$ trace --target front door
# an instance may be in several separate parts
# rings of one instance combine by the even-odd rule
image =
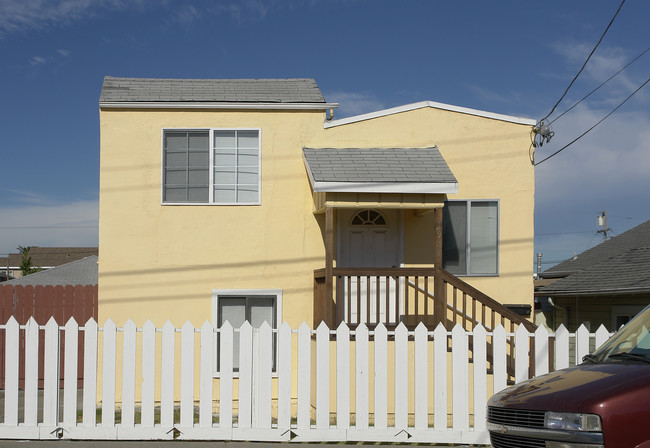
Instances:
[[[337,266],[355,268],[392,268],[399,267],[402,261],[401,236],[401,210],[352,210],[343,209],[338,212],[338,230],[339,240]],[[400,307],[395,279],[385,276],[353,276],[343,279],[344,308],[344,320],[350,323],[377,323],[377,290],[379,287],[379,320],[385,323],[394,323],[396,312],[395,307]],[[387,307],[392,320],[388,322],[386,316]]]

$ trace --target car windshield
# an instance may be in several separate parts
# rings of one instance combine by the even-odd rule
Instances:
[[[617,360],[628,360],[646,362],[650,362],[650,306],[647,307],[623,327],[599,349],[594,353],[585,357],[585,361],[591,361],[596,363]]]

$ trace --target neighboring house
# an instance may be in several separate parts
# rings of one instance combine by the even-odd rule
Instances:
[[[140,326],[148,319],[161,326],[168,318],[178,327],[188,320],[197,326],[210,319],[216,326],[228,320],[236,326],[246,319],[256,326],[266,319],[274,327],[285,321],[295,329],[304,321],[314,327],[324,320],[333,329],[339,322],[397,325],[401,320],[411,327],[420,321],[433,325],[439,321],[451,327],[462,311],[473,324],[486,317],[485,302],[500,315],[516,320],[518,316],[498,304],[532,306],[533,281],[527,268],[533,256],[534,169],[528,157],[533,120],[426,101],[342,119],[331,119],[336,104],[326,102],[313,79],[239,80],[142,79],[105,77],[99,104],[101,139],[99,253],[99,321],[111,318],[119,325],[131,318]],[[466,295],[481,298],[479,305],[461,302]]]
[[[31,246],[29,250],[32,266],[41,269],[49,269],[54,267],[90,256],[98,256],[98,247],[47,247]],[[21,270],[22,254],[18,253],[13,253],[6,257],[0,258],[0,281],[9,280],[13,278],[20,278],[22,274]]]
[[[549,326],[554,329],[562,323],[572,332],[581,324],[585,323],[594,331],[602,324],[611,331],[619,328],[650,303],[650,220],[538,274],[546,285],[538,287],[535,293],[536,299],[542,306]]]
[[[97,262],[99,258],[95,255],[91,255],[83,258],[15,279],[3,282],[0,286],[57,286],[80,285],[84,286],[91,285],[97,285],[98,271]]]
[[[12,316],[21,325],[25,325],[31,317],[40,325],[45,325],[52,317],[61,326],[65,325],[72,316],[79,325],[83,325],[91,318],[97,319],[97,282],[98,274],[97,255],[92,255],[15,279],[0,283],[0,324],[5,325]],[[83,376],[83,343],[80,339],[79,344],[77,378],[81,387]],[[38,348],[38,365],[44,365],[45,346],[41,344]],[[24,388],[25,370],[21,362],[19,374],[20,387]],[[4,360],[6,347],[3,342],[0,346],[0,359]],[[44,382],[43,369],[39,374],[39,387],[43,387]],[[4,386],[5,372],[0,370],[0,387]],[[20,340],[21,348],[25,343],[25,335],[21,333]],[[64,342],[61,346],[61,353],[65,352]],[[74,250],[67,253],[82,253]],[[51,262],[56,262],[55,258],[50,258]],[[61,387],[64,378],[61,376]]]

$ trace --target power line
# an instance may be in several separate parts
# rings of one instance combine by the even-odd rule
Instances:
[[[626,0],[623,0],[598,41],[590,53],[580,69],[564,92],[560,98],[556,103],[551,110],[545,117],[539,121],[542,122],[552,115],[556,108],[561,102],[564,98],[574,83],[582,72],[586,66],[588,62],[598,47],[614,21],[621,9]]]
[[[570,231],[568,232],[560,232],[540,233],[536,233],[535,236],[541,236],[556,235],[575,234],[580,234],[593,233],[593,231]]]
[[[538,162],[534,163],[534,166],[537,166],[542,163],[551,158],[570,146],[592,130],[620,108],[624,104],[633,96],[639,91],[650,81],[649,77],[642,85],[633,92],[615,108],[595,124],[588,129],[569,143],[553,153],[547,157]]]
[[[84,229],[99,228],[95,225],[93,226],[0,226],[0,230],[12,230],[33,229]]]
[[[629,62],[623,67],[594,89],[573,105],[553,120],[549,122],[549,125],[553,123],[570,111],[591,95],[594,93],[611,80],[644,55],[650,50],[650,46],[644,50],[644,51]]]

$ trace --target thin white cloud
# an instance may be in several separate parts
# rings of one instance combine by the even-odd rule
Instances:
[[[335,109],[335,117],[340,118],[352,116],[381,110],[387,108],[375,95],[370,93],[350,92],[340,92],[330,92],[325,95],[328,101],[339,103],[339,108]]]
[[[619,111],[611,116],[583,138],[536,168],[538,205],[560,201],[568,195],[575,197],[609,196],[614,191],[648,191],[650,187],[650,177],[646,175],[650,170],[650,112],[640,109],[632,108],[631,110]],[[537,149],[536,160],[540,161],[569,142],[594,124],[609,111],[581,105],[554,126],[555,136],[551,144]]]
[[[600,46],[588,62],[577,83],[571,90],[569,96],[578,96],[586,93],[608,79],[623,67],[636,56],[623,48]],[[606,94],[589,98],[592,104],[607,106],[615,106],[627,96],[630,92],[635,90],[646,79],[647,73],[640,77],[634,74],[642,64],[646,64],[650,55],[646,54],[644,58],[637,61],[627,69],[617,75],[602,88]],[[556,43],[553,47],[556,53],[564,57],[566,61],[577,69],[583,64],[593,46],[582,43],[568,42]],[[586,83],[590,87],[583,87]]]
[[[262,20],[266,17],[270,10],[279,4],[275,1],[245,0],[244,1],[230,2],[226,4],[220,4],[212,6],[212,12],[219,14],[225,13],[231,16],[234,21],[238,23],[254,23]]]
[[[0,37],[12,34],[52,27],[65,26],[75,22],[97,16],[105,11],[139,8],[149,0],[32,0],[28,1],[22,0],[1,0],[0,5]]]
[[[98,201],[79,201],[58,205],[39,205],[0,207],[0,256],[15,252],[15,248],[19,245],[26,246],[98,246]]]
[[[0,38],[12,34],[57,27],[67,26],[79,21],[90,19],[112,11],[134,11],[143,13],[151,9],[164,9],[169,12],[170,20],[188,25],[204,18],[224,15],[230,17],[234,22],[242,24],[262,21],[273,11],[291,10],[301,7],[312,7],[323,0],[224,0],[217,2],[204,1],[200,2],[187,2],[179,0],[166,0],[160,1],[146,0],[0,0]]]
[[[39,56],[33,56],[30,60],[29,62],[31,66],[37,66],[46,64],[50,58],[43,57]]]

